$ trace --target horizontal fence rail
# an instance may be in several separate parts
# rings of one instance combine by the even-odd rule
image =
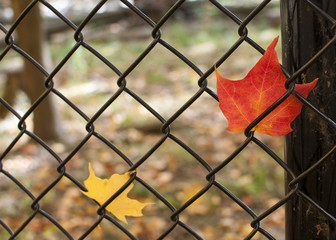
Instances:
[[[8,235],[10,239],[24,239],[25,230],[36,219],[43,219],[50,222],[61,234],[63,239],[75,239],[71,232],[58,220],[46,211],[42,203],[56,186],[66,179],[79,191],[87,191],[82,182],[70,173],[69,168],[73,161],[75,155],[93,139],[97,140],[129,166],[128,171],[135,171],[128,182],[102,206],[97,205],[96,214],[97,218],[77,239],[90,239],[92,232],[99,228],[102,221],[111,223],[111,228],[119,229],[126,239],[146,239],[137,236],[130,228],[120,223],[104,209],[110,203],[131,183],[136,183],[149,191],[152,197],[170,212],[169,222],[164,231],[158,233],[156,239],[169,239],[177,229],[183,229],[183,235],[180,239],[206,239],[199,230],[183,221],[183,214],[194,205],[203,196],[215,189],[234,203],[245,213],[249,216],[251,229],[246,234],[245,239],[252,239],[257,235],[267,239],[276,239],[263,225],[262,221],[270,216],[292,199],[299,194],[317,206],[331,221],[336,222],[335,217],[322,208],[312,199],[301,191],[300,183],[326,161],[331,161],[327,157],[334,152],[336,145],[318,161],[299,174],[295,173],[279,156],[260,139],[254,133],[253,128],[274,109],[284,97],[270,107],[255,120],[244,132],[245,136],[240,145],[225,159],[215,166],[211,166],[206,159],[187,143],[174,134],[172,125],[177,123],[182,114],[197,102],[201,102],[203,96],[209,97],[214,101],[218,101],[218,97],[214,89],[210,88],[208,80],[210,75],[214,75],[215,66],[219,67],[243,44],[248,44],[257,52],[264,54],[264,50],[250,35],[248,29],[249,24],[272,2],[271,0],[257,1],[258,5],[250,11],[243,20],[231,12],[225,5],[225,1],[208,0],[220,13],[227,20],[231,21],[236,25],[237,35],[233,44],[217,61],[213,62],[212,66],[204,71],[180,51],[165,40],[165,26],[173,16],[177,12],[191,2],[182,0],[171,1],[169,9],[156,20],[152,19],[137,7],[137,1],[120,0],[124,7],[134,15],[131,15],[151,29],[151,41],[135,60],[129,63],[128,67],[122,70],[87,42],[84,30],[87,25],[93,22],[97,12],[110,1],[105,0],[97,1],[96,5],[80,24],[75,24],[47,0],[33,0],[9,28],[0,23],[0,28],[4,36],[2,40],[5,46],[0,56],[0,62],[5,62],[7,54],[14,52],[31,63],[45,77],[44,86],[44,91],[29,107],[26,111],[22,114],[11,104],[0,98],[1,107],[7,109],[16,122],[19,133],[12,139],[1,154],[0,161],[0,174],[19,189],[28,199],[32,211],[30,215],[22,217],[20,227],[13,229],[4,216],[0,216],[0,226]],[[220,173],[227,165],[236,160],[238,155],[246,149],[252,142],[272,159],[289,177],[286,195],[262,212],[257,212],[219,181],[217,179]],[[178,110],[166,117],[161,114],[159,108],[152,106],[150,102],[146,101],[131,88],[128,79],[141,63],[150,59],[153,51],[159,47],[168,50],[176,60],[181,61],[199,78],[194,84],[197,89],[192,96],[180,105]],[[164,147],[166,141],[172,141],[185,150],[195,161],[195,165],[200,165],[206,173],[198,178],[204,179],[207,183],[177,208],[166,195],[139,176],[144,165],[149,161],[150,157]],[[111,95],[107,101],[96,109],[93,115],[89,116],[79,107],[58,89],[56,79],[69,60],[81,49],[85,49],[96,58],[114,74],[118,76],[117,80],[109,82],[117,87],[117,91]],[[160,122],[160,138],[138,159],[129,159],[128,154],[110,140],[106,135],[95,128],[95,124],[107,110],[125,95],[142,106],[148,114]],[[20,48],[14,33],[17,28],[25,18],[38,4],[47,8],[64,24],[72,31],[75,43],[62,60],[50,71],[26,52]],[[49,143],[32,131],[28,120],[49,95],[54,96],[76,112],[85,123],[83,130],[87,133],[69,154],[58,153]],[[39,144],[57,164],[56,168],[57,176],[51,183],[43,187],[43,191],[37,193],[2,166],[8,155],[14,150],[16,145],[23,137],[27,137],[32,141]],[[291,94],[298,98],[302,103],[332,128],[336,127],[335,122],[314,106],[314,102],[304,99],[294,91],[293,84],[300,81],[301,74],[308,70],[315,61],[328,50],[335,47],[335,34],[330,41],[325,43],[315,55],[302,67],[295,72],[290,74],[283,69],[288,79],[286,84],[288,88],[287,97]],[[331,17],[320,8],[307,0],[302,0],[310,5],[314,12],[330,23],[330,31],[334,34],[336,20]],[[185,9],[204,2],[197,1]],[[6,191],[1,189],[1,195],[5,195]],[[162,98],[162,105],[166,104]],[[319,81],[323,81],[322,75]],[[156,231],[154,227],[151,231]]]

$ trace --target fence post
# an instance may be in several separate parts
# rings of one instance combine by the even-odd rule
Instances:
[[[313,239],[336,239],[336,226],[335,222],[336,212],[336,153],[329,156],[324,163],[300,182],[298,194],[291,199],[286,206],[286,240]],[[293,73],[310,60],[335,34],[335,27],[331,20],[336,18],[336,1],[322,0],[282,0],[281,5],[282,31],[282,61],[285,68],[289,73]],[[296,175],[302,173],[321,158],[336,145],[336,132],[328,123],[307,107],[303,107],[302,113],[294,122],[292,126],[294,131],[286,137],[285,159],[287,163]],[[309,99],[321,112],[334,121],[336,120],[336,47],[333,43],[301,76],[301,82],[309,82],[319,76],[320,79],[315,89],[311,92]],[[286,181],[286,186],[292,180],[288,177]],[[313,7],[311,3],[315,4],[319,9]],[[313,200],[317,205],[313,204],[309,199]],[[329,14],[329,19],[323,13]]]

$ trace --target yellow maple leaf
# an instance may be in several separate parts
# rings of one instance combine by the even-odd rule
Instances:
[[[86,192],[82,191],[85,195],[95,200],[102,205],[128,181],[132,172],[128,172],[121,175],[117,174],[113,174],[109,179],[101,179],[95,176],[95,174],[91,167],[91,165],[89,162],[89,176],[84,182],[85,187],[89,190]],[[147,205],[152,203],[142,203],[134,199],[130,199],[127,195],[134,185],[132,182],[123,192],[106,207],[106,209],[122,222],[127,223],[126,216],[142,216],[142,209]]]

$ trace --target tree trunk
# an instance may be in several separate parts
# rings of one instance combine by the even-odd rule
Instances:
[[[24,18],[15,31],[16,31],[18,39],[18,46],[21,48],[44,67],[47,68],[46,64],[47,60],[43,53],[43,43],[42,21],[39,6],[35,5]],[[50,95],[44,99],[33,112],[34,133],[45,141],[59,141],[60,137],[57,118],[55,111],[55,107],[53,103],[52,96]],[[44,84],[45,76],[31,63],[28,60],[24,59],[23,81],[23,86],[32,104],[38,99],[46,89]],[[12,0],[12,7],[14,11],[15,19],[17,19],[30,2],[25,0]]]

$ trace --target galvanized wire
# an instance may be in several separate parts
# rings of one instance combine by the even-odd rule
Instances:
[[[283,160],[258,138],[254,136],[252,129],[278,106],[291,95],[295,96],[307,107],[314,111],[322,119],[335,129],[336,123],[321,112],[310,102],[302,97],[294,90],[295,82],[303,72],[307,70],[328,48],[335,47],[336,35],[301,68],[293,74],[289,74],[284,70],[288,78],[286,84],[287,92],[254,120],[245,130],[246,140],[217,166],[212,168],[202,156],[171,132],[170,125],[176,121],[181,115],[186,110],[203,95],[208,95],[218,102],[217,94],[208,87],[208,78],[214,71],[214,65],[204,72],[188,58],[163,39],[164,33],[161,29],[173,15],[177,11],[185,4],[186,0],[177,0],[157,23],[144,13],[134,4],[126,0],[120,1],[148,25],[152,30],[152,40],[138,58],[127,67],[124,72],[119,69],[86,41],[82,32],[85,27],[108,0],[103,0],[98,3],[81,23],[77,26],[46,0],[34,0],[29,5],[8,29],[0,23],[0,29],[5,35],[3,40],[6,45],[0,56],[0,61],[4,61],[4,58],[11,49],[29,61],[46,77],[45,84],[45,91],[30,107],[22,116],[9,104],[0,97],[0,102],[11,114],[17,118],[19,133],[10,143],[0,157],[0,173],[11,181],[31,199],[32,214],[26,219],[18,229],[12,229],[5,221],[0,218],[0,226],[11,235],[10,239],[16,239],[21,236],[22,232],[27,226],[38,214],[42,215],[57,227],[63,234],[65,239],[75,239],[52,215],[42,209],[39,203],[54,186],[63,178],[67,178],[81,190],[86,191],[86,187],[66,170],[67,165],[78,151],[93,137],[98,139],[118,155],[129,165],[129,170],[138,170],[157,149],[168,139],[174,142],[184,149],[200,163],[207,172],[204,178],[208,183],[191,198],[181,206],[177,208],[157,190],[138,176],[136,172],[132,174],[128,182],[104,203],[97,211],[99,219],[77,239],[85,239],[99,224],[104,219],[112,223],[131,239],[138,239],[134,234],[106,212],[105,207],[109,204],[133,182],[139,183],[146,189],[171,212],[170,219],[171,223],[157,239],[165,239],[178,226],[182,227],[193,239],[204,239],[197,231],[180,219],[180,215],[211,188],[216,188],[229,198],[251,217],[250,223],[252,230],[244,239],[252,239],[258,232],[268,239],[275,239],[267,230],[262,227],[261,221],[273,213],[291,199],[293,195],[298,194],[307,199],[319,208],[327,216],[336,223],[335,218],[302,192],[299,188],[299,183],[324,162],[330,154],[335,151],[336,146],[317,162],[299,175],[295,175]],[[148,103],[128,87],[127,76],[158,46],[164,47],[184,63],[199,76],[197,84],[198,89],[179,109],[166,119]],[[292,179],[287,187],[291,190],[274,205],[263,212],[258,214],[216,179],[216,174],[237,157],[252,141],[272,158]],[[161,122],[162,136],[139,160],[135,161],[127,157],[125,153],[103,135],[95,130],[95,122],[114,102],[122,93],[126,94],[143,106],[154,118]],[[119,76],[115,83],[119,88],[95,113],[92,117],[88,116],[54,86],[54,78],[60,71],[66,63],[80,47],[85,48]],[[18,46],[13,33],[28,13],[37,4],[42,4],[50,10],[65,24],[74,31],[75,45],[50,73],[38,62]],[[32,132],[28,130],[26,120],[49,94],[55,95],[80,115],[86,122],[85,129],[87,133],[83,140],[65,157],[61,157],[45,142]],[[57,171],[59,176],[40,193],[36,196],[9,172],[3,169],[3,161],[16,144],[24,135],[28,136],[43,147],[58,164]],[[240,19],[217,0],[209,0],[219,11],[237,25],[237,41],[213,64],[218,67],[229,58],[242,43],[247,43],[260,53],[265,53],[263,49],[250,37],[247,28],[249,24],[272,0],[264,0],[244,19]],[[315,12],[335,26],[335,20],[310,1],[306,0]]]

